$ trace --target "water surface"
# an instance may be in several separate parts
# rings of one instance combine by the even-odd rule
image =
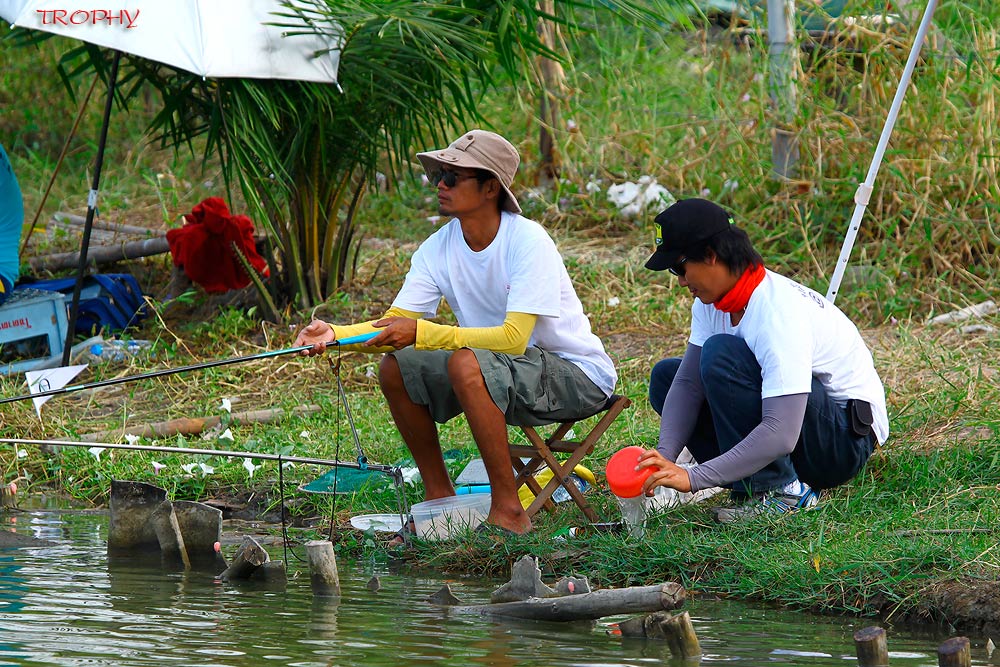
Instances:
[[[106,552],[107,515],[40,510],[1,516],[5,529],[53,541],[55,546],[0,550],[0,665],[197,665],[201,666],[274,665],[310,666],[447,665],[489,665],[525,667],[648,666],[675,662],[664,644],[614,635],[616,616],[593,623],[549,623],[495,620],[434,607],[426,599],[446,583],[465,604],[485,603],[499,582],[410,575],[389,570],[386,564],[339,563],[344,595],[338,599],[312,596],[303,547],[290,550],[287,586],[237,585],[217,581],[213,572],[179,572],[117,558],[110,561]],[[856,664],[852,636],[872,620],[817,616],[734,603],[695,600],[688,603],[704,653],[701,665],[720,663],[820,666]],[[936,647],[948,636],[934,630],[925,634],[893,628],[889,629],[892,666],[937,666]],[[973,665],[990,665],[982,638],[973,638]],[[382,588],[374,593],[365,586],[373,575],[378,575]],[[281,547],[267,547],[273,560],[285,556]]]

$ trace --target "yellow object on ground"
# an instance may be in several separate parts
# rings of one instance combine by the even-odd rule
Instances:
[[[590,485],[596,485],[597,481],[595,475],[587,468],[581,465],[577,465],[572,472]],[[535,498],[534,494],[527,485],[519,487],[518,493],[521,504],[525,508],[529,507]],[[546,468],[537,472],[534,477],[540,486],[543,487],[551,480],[553,473],[551,469]]]

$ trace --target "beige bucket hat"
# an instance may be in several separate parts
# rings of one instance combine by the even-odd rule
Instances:
[[[504,210],[520,214],[521,209],[510,187],[520,162],[519,153],[511,143],[497,133],[476,129],[467,132],[444,149],[418,153],[416,156],[428,175],[444,166],[486,170],[496,177],[507,194]]]

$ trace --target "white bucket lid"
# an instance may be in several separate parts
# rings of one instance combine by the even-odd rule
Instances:
[[[402,524],[400,515],[396,514],[370,514],[368,515],[359,515],[351,518],[350,522],[353,527],[359,530],[366,530],[371,529],[377,532],[387,532],[394,533],[402,529]]]

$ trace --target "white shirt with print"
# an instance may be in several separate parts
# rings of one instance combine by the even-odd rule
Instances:
[[[732,326],[730,315],[696,299],[692,307],[692,327],[689,343],[701,347],[711,335],[722,333],[735,335],[746,342],[762,369],[762,399],[783,395],[809,393],[813,376],[819,380],[833,400],[842,405],[849,399],[860,399],[871,404],[874,417],[873,428],[879,443],[884,443],[889,433],[884,387],[874,367],[873,359],[856,326],[833,304],[814,291],[782,275],[767,270],[764,279],[752,293],[744,315],[737,326]]]

